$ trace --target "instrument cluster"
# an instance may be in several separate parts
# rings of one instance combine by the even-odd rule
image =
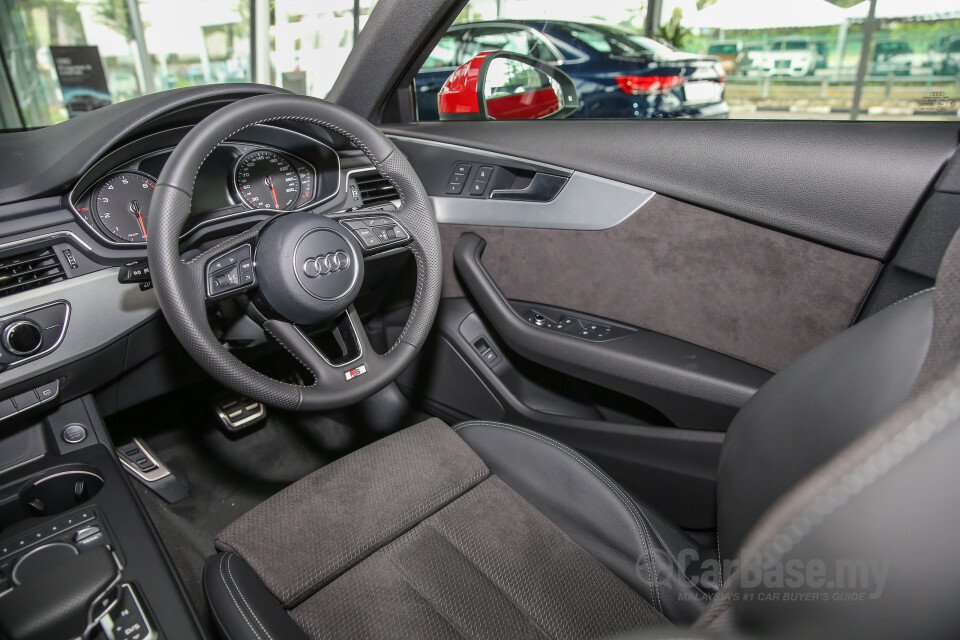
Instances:
[[[199,171],[194,188],[192,221],[184,230],[184,237],[201,226],[252,212],[295,211],[316,206],[338,194],[340,178],[339,156],[331,147],[308,136],[284,129],[261,125],[246,132],[243,140],[231,139],[222,143],[212,152]],[[106,243],[133,247],[147,244],[151,200],[160,174],[174,147],[168,146],[141,154],[102,172],[99,163],[79,182],[69,197],[70,204],[80,221]]]

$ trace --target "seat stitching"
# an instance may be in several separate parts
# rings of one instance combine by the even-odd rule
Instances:
[[[918,296],[935,290],[935,287],[930,287],[925,289],[918,291],[906,297],[896,301],[885,307],[880,310],[885,311]]]
[[[386,557],[397,571],[401,578],[414,592],[423,601],[452,628],[463,638],[473,638],[467,633],[453,620],[448,615],[441,611],[435,603],[428,597],[421,590],[408,576],[392,555],[387,552]]]
[[[394,542],[420,524],[425,519],[438,512],[476,487],[489,476],[489,470],[484,467],[469,479],[457,486],[458,490],[462,487],[462,491],[443,500],[443,504],[436,506],[433,511],[425,512],[426,508],[425,503],[418,506],[413,512],[418,519],[416,522],[410,522],[389,533],[393,537],[388,540],[375,540],[353,551],[334,567],[329,570],[318,582],[306,584],[287,598],[290,603],[299,604],[304,599],[317,592],[342,573],[379,550]],[[449,496],[449,490],[440,491],[440,496]]]
[[[527,611],[500,585],[477,565],[472,558],[451,539],[438,528],[429,523],[425,523],[424,527],[428,527],[439,535],[468,563],[508,601],[516,607],[518,611],[534,625],[542,634],[548,638],[554,638],[555,636],[549,633],[533,618],[532,614]]]
[[[219,571],[226,590],[232,601],[246,623],[253,633],[256,638],[260,640],[261,636],[253,626],[240,606],[237,600],[231,591],[224,572],[224,561],[227,555],[226,553],[221,556],[219,567]]]
[[[718,526],[716,537],[718,557],[718,569],[719,581],[721,588],[723,584],[722,559],[720,549],[719,532],[719,528]]]
[[[637,508],[641,515],[648,524],[650,529],[661,545],[663,549],[672,560],[679,573],[687,582],[704,596],[712,597],[705,592],[687,576],[681,566],[678,558],[671,551],[641,506],[637,503]]]
[[[269,640],[272,640],[272,638],[264,625],[256,615],[254,610],[246,600],[239,586],[233,576],[230,561],[234,556],[230,555],[225,562],[228,574],[242,602],[246,606],[254,620],[263,631]]]
[[[830,515],[875,483],[939,435],[946,432],[951,423],[960,415],[960,391],[953,391],[925,411],[906,427],[891,436],[879,449],[817,493],[802,512],[781,528],[763,548],[770,561],[776,562],[797,545]]]
[[[624,494],[618,490],[611,480],[607,478],[591,463],[578,453],[559,442],[528,430],[501,423],[486,421],[473,421],[460,424],[454,427],[455,432],[472,425],[491,426],[508,430],[539,440],[555,448],[571,457],[605,484],[620,500],[627,508],[634,520],[635,525],[643,540],[645,552],[650,563],[647,568],[648,576],[651,586],[651,590],[656,599],[657,608],[663,613],[658,584],[651,570],[656,571],[656,561],[651,551],[652,546],[649,539],[649,535],[646,531],[646,525],[638,516],[636,507],[626,500]]]

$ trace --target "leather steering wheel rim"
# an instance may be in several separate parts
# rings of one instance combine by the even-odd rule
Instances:
[[[385,135],[367,121],[339,106],[322,100],[288,94],[271,94],[244,99],[219,109],[195,126],[175,148],[159,176],[148,220],[148,258],[153,281],[162,312],[182,346],[207,373],[228,388],[269,405],[290,410],[323,410],[350,405],[382,389],[405,369],[422,346],[432,326],[439,302],[442,274],[440,239],[433,208],[424,188],[407,159]],[[397,188],[401,206],[388,213],[404,226],[412,238],[407,246],[416,260],[417,282],[411,313],[397,341],[381,356],[372,349],[352,305],[346,310],[360,346],[361,356],[347,365],[332,366],[294,323],[272,320],[264,323],[265,331],[284,346],[315,377],[311,386],[301,386],[273,379],[247,366],[218,341],[207,320],[207,285],[205,266],[211,259],[245,243],[254,242],[260,232],[272,219],[227,239],[190,260],[182,260],[179,247],[180,234],[189,217],[195,181],[201,165],[219,144],[254,125],[282,121],[304,122],[318,125],[347,138],[368,157],[378,171]],[[348,375],[363,366],[363,375]],[[333,220],[345,215],[329,214]]]

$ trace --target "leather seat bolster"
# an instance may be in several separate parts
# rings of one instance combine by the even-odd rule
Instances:
[[[216,624],[223,636],[229,640],[306,640],[307,636],[297,625],[246,562],[234,552],[228,551],[211,556],[205,563],[203,575],[203,588]]]
[[[701,612],[717,588],[713,583],[700,584],[698,577],[686,574],[690,566],[699,568],[704,560],[716,558],[716,551],[705,549],[646,507],[634,500],[627,492],[589,460],[574,450],[542,434],[512,425],[485,421],[470,421],[453,427],[494,474],[503,480],[580,545],[675,623],[691,622]]]

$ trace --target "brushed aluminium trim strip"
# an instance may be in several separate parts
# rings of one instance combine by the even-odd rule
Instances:
[[[22,239],[0,244],[0,252],[18,248],[42,243],[53,240],[70,240],[76,243],[80,247],[88,251],[92,252],[93,250],[88,243],[72,232],[64,230],[37,235]]]
[[[141,291],[138,286],[120,285],[117,280],[119,268],[109,268],[0,299],[0,317],[17,313],[21,310],[63,300],[69,303],[71,312],[70,322],[58,348],[48,355],[0,373],[0,388],[24,381],[95,352],[158,313],[159,307],[154,290]]]
[[[651,190],[538,161],[461,145],[391,134],[392,139],[423,145],[450,149],[491,158],[492,163],[500,160],[531,165],[567,175],[569,180],[555,199],[545,203],[499,200],[483,198],[431,196],[438,223],[452,224],[581,230],[603,230],[617,226],[634,214],[656,194]]]
[[[479,198],[431,196],[438,223],[468,225],[599,231],[615,227],[629,218],[647,203],[656,194],[649,190],[574,171],[556,198],[546,203]]]

